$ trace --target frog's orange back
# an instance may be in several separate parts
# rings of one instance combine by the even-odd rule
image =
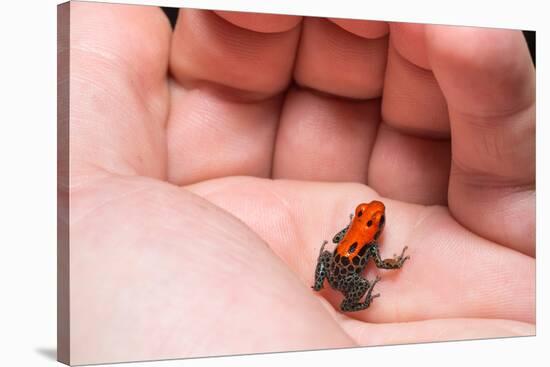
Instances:
[[[376,241],[380,235],[385,223],[385,207],[383,203],[379,201],[373,201],[367,204],[365,203],[359,205],[356,209],[354,217],[348,230],[341,242],[336,246],[336,253],[342,257],[346,257],[351,261],[357,256],[362,257],[365,253],[366,247]]]

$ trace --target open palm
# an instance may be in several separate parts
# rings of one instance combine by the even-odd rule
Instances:
[[[159,7],[71,3],[70,149],[71,153],[71,307],[72,357],[79,363],[200,356],[533,334],[535,319],[535,169],[534,70],[521,32],[496,30],[203,11],[181,9],[174,33]],[[386,204],[387,224],[380,242],[382,257],[390,257],[407,244],[411,258],[399,272],[367,266],[366,278],[383,277],[375,289],[382,295],[365,311],[343,314],[338,309],[342,295],[326,287],[320,294],[310,289],[320,244],[345,226],[357,203],[380,199]]]

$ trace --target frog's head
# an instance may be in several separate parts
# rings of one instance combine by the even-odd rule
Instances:
[[[363,203],[357,206],[355,213],[355,218],[360,224],[365,226],[365,231],[371,234],[373,239],[377,240],[381,233],[384,227],[385,223],[385,207],[383,203],[375,200],[368,203]]]

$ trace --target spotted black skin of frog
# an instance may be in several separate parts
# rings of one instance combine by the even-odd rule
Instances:
[[[369,259],[372,258],[377,267],[383,269],[400,269],[410,257],[403,255],[407,249],[406,245],[399,256],[395,255],[391,259],[381,259],[377,242],[385,226],[385,205],[379,201],[372,201],[368,203],[363,203],[357,206],[355,214],[350,215],[350,223],[333,237],[332,242],[337,245],[332,253],[324,249],[328,242],[324,241],[321,247],[316,265],[314,285],[312,287],[315,291],[319,291],[323,288],[324,280],[327,279],[330,286],[345,296],[339,308],[344,312],[350,312],[363,310],[369,307],[374,298],[379,297],[379,293],[372,295],[373,288],[381,278],[377,276],[374,280],[369,281],[361,275],[365,268]]]

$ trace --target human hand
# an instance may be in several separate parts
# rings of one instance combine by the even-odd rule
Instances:
[[[182,9],[174,33],[159,8],[72,2],[71,77],[71,309],[72,355],[83,363],[309,349],[534,334],[535,300],[534,69],[520,32],[512,31],[358,21],[331,21],[326,19],[232,13]],[[337,309],[342,295],[327,288],[318,295],[310,289],[320,244],[347,224],[347,216],[358,203],[382,198],[389,218],[379,246],[385,258],[407,246],[411,257],[400,271],[367,269],[366,278],[383,277],[375,289],[381,294],[366,311],[342,315]]]

